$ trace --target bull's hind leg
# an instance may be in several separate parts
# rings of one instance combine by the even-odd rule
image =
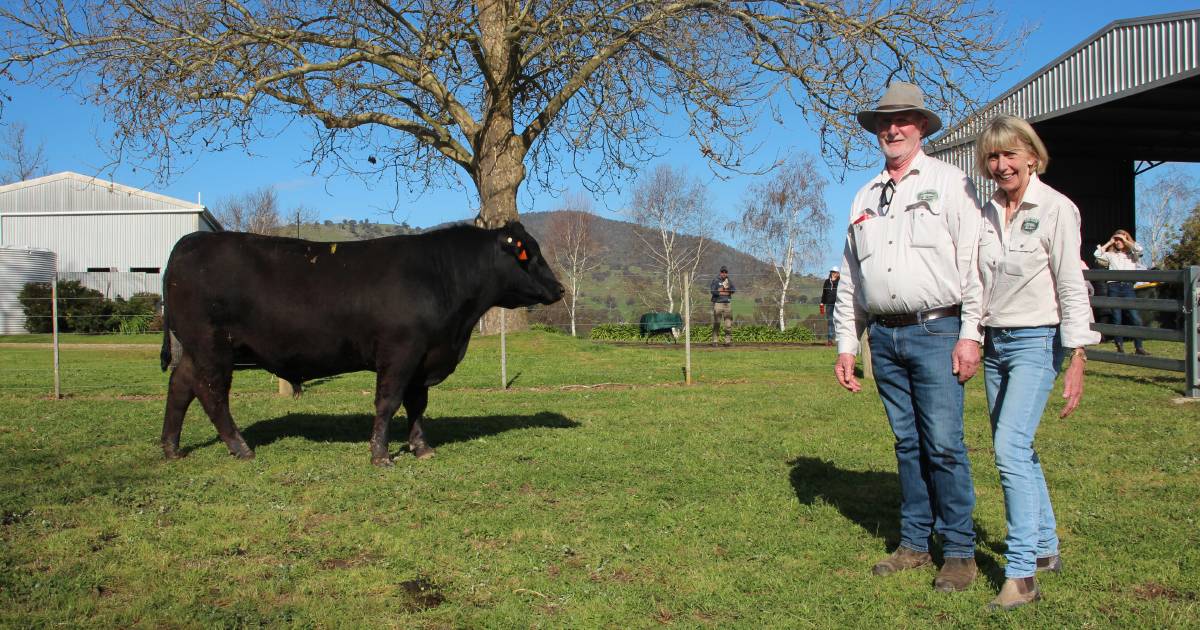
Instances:
[[[172,371],[169,379],[169,383],[161,442],[165,457],[169,459],[175,459],[183,457],[179,450],[182,426],[188,409],[195,396],[193,389],[194,381],[194,367],[190,358],[184,354]]]
[[[408,449],[419,459],[428,459],[436,453],[426,442],[421,423],[428,401],[428,388],[422,383],[415,383],[405,392],[404,404],[409,423]]]
[[[232,418],[229,407],[229,393],[232,381],[232,358],[221,366],[203,370],[197,366],[197,375],[194,391],[216,429],[220,438],[226,445],[230,453],[240,459],[253,459],[256,455],[244,440]]]

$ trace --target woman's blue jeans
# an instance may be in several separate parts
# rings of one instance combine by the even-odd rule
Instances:
[[[894,435],[901,493],[900,524],[900,545],[916,551],[927,552],[933,531],[942,535],[944,557],[974,558],[975,536],[972,515],[975,499],[972,477],[963,435],[963,388],[952,371],[952,353],[960,333],[960,318],[947,317],[911,326],[887,327],[875,323],[870,326],[869,342],[872,355],[874,378]]]
[[[1113,324],[1118,325],[1125,324],[1135,326],[1142,326],[1140,315],[1136,309],[1121,309],[1113,308],[1111,312]],[[1136,298],[1136,293],[1131,282],[1109,282],[1107,288],[1109,297]],[[1135,350],[1142,350],[1143,342],[1141,338],[1133,338]],[[1117,345],[1122,346],[1124,341],[1123,337],[1117,336],[1113,339]]]
[[[984,358],[985,380],[993,436],[995,457],[1006,506],[1006,579],[1035,576],[1037,557],[1049,557],[1059,553],[1055,517],[1040,461],[1033,447],[1034,437],[1063,359],[1057,326],[1014,328],[987,328]]]

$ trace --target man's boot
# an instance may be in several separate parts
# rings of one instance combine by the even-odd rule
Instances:
[[[974,558],[963,558],[947,557],[935,580],[934,587],[938,592],[956,592],[966,590],[975,578],[977,573],[977,566]]]

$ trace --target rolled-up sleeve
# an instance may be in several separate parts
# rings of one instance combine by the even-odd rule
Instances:
[[[960,338],[980,342],[983,338],[980,322],[982,316],[983,289],[978,266],[978,254],[979,234],[982,213],[977,198],[974,186],[969,178],[963,177],[962,185],[956,188],[957,193],[949,206],[948,225],[956,252],[956,257],[962,303]]]
[[[1100,343],[1101,335],[1090,328],[1093,319],[1086,283],[1084,279],[1078,253],[1081,247],[1079,210],[1073,204],[1058,208],[1056,220],[1049,249],[1049,263],[1055,282],[1061,317],[1060,330],[1062,346],[1067,349]]]
[[[861,270],[854,248],[854,240],[848,228],[841,269],[843,270],[838,287],[834,315],[835,330],[838,353],[858,354],[861,334],[867,323],[868,314],[856,297],[855,287],[861,282]]]

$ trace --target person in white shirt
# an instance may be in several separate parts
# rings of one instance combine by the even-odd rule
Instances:
[[[885,167],[858,192],[851,208],[834,316],[838,357],[834,373],[840,385],[854,393],[861,389],[854,372],[861,331],[868,328],[875,381],[894,435],[901,494],[899,546],[894,553],[874,565],[873,574],[882,576],[931,564],[930,542],[935,532],[941,536],[944,562],[933,584],[941,592],[964,591],[975,578],[974,488],[963,433],[963,386],[979,366],[981,290],[976,261],[980,212],[971,180],[958,168],[923,154],[921,140],[941,127],[940,119],[923,105],[923,94],[915,84],[892,82],[876,108],[858,113],[859,124],[877,136]]]
[[[1098,265],[1113,270],[1131,270],[1146,269],[1141,259],[1145,249],[1134,240],[1128,232],[1118,228],[1107,243],[1097,246],[1094,255]],[[1126,322],[1134,326],[1142,326],[1140,315],[1136,309],[1117,309],[1110,310],[1114,325],[1121,325]],[[1135,298],[1133,282],[1109,281],[1106,285],[1108,297]],[[1150,354],[1144,349],[1142,339],[1134,338],[1135,353],[1141,355]],[[1114,340],[1118,352],[1124,353],[1124,337],[1116,336]]]
[[[1037,601],[1041,595],[1035,576],[1038,571],[1061,571],[1055,518],[1039,458],[1033,447],[1034,436],[1066,353],[1071,355],[1063,392],[1066,403],[1059,416],[1068,416],[1082,400],[1086,345],[1098,343],[1101,336],[1090,329],[1092,316],[1080,258],[1080,214],[1073,202],[1038,179],[1050,160],[1044,145],[1029,123],[1012,116],[998,116],[986,126],[977,140],[977,167],[999,187],[985,207],[979,245],[979,265],[983,288],[984,376],[997,465],[1005,501],[1007,528],[1005,582],[989,608],[1007,610]]]

